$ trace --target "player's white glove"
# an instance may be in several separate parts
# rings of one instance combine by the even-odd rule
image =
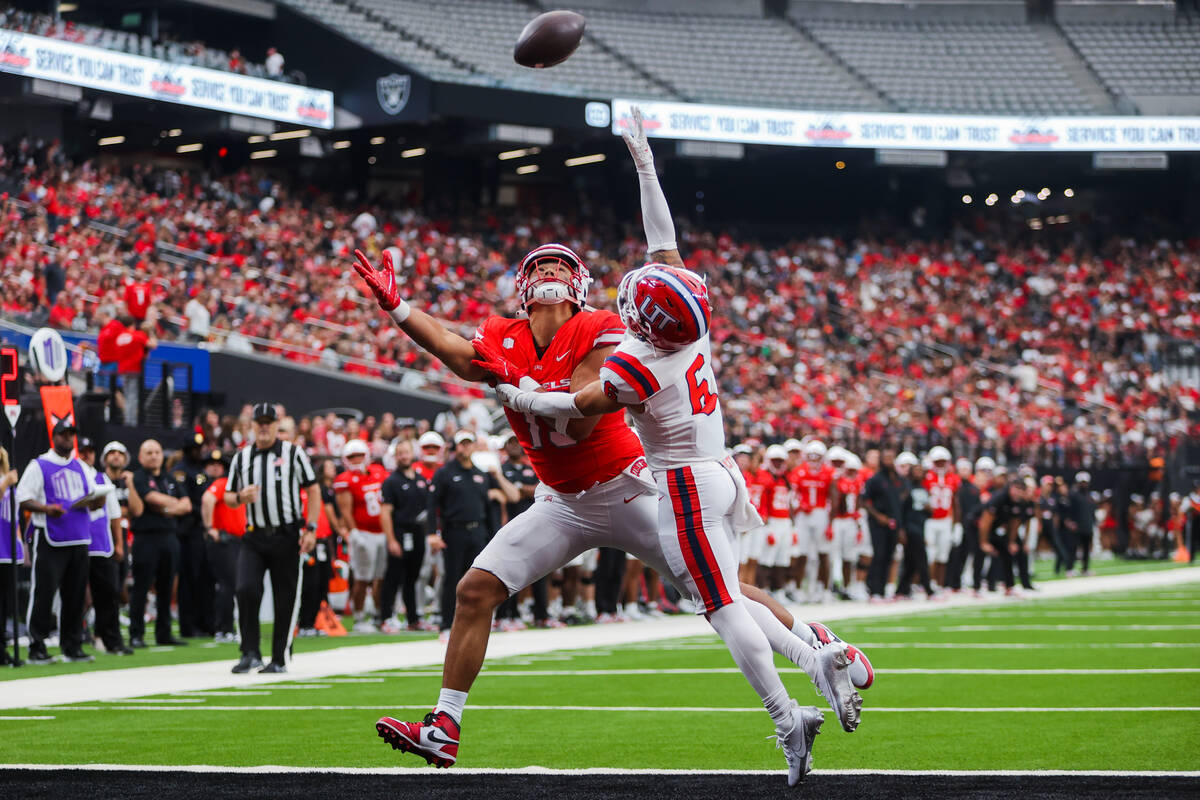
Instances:
[[[495,389],[502,404],[520,413],[560,420],[583,417],[576,404],[573,394],[561,392],[536,392],[526,391],[510,384],[500,383]]]
[[[645,133],[643,115],[639,106],[633,106],[631,112],[633,122],[631,126],[622,132],[622,136],[632,156],[639,173],[647,172],[651,173],[655,172],[654,158]]]

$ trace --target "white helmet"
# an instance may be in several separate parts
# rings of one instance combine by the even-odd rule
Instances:
[[[787,460],[787,451],[783,446],[777,445],[770,445],[766,451],[766,460]]]
[[[948,463],[951,459],[951,455],[948,449],[941,445],[931,448],[928,454],[929,460],[932,462],[944,461]]]
[[[364,470],[370,461],[370,449],[367,443],[360,439],[355,438],[347,441],[343,448],[341,457],[344,461],[352,456],[360,455],[364,456],[363,461],[356,468]]]
[[[58,382],[64,378],[68,363],[65,345],[60,335],[56,330],[49,328],[40,328],[31,338],[29,346],[29,363],[35,373],[50,382]]]
[[[843,447],[836,445],[828,449],[825,457],[828,462],[832,462],[836,461],[847,462],[852,454]]]
[[[525,256],[517,272],[515,286],[523,310],[528,312],[531,306],[538,304],[552,305],[564,301],[570,301],[581,309],[584,305],[591,281],[590,273],[580,257],[566,245],[551,243],[536,248]],[[543,279],[532,276],[537,263],[545,260],[555,260],[568,267],[572,275],[567,281]]]
[[[975,472],[986,471],[991,472],[995,470],[996,466],[994,460],[986,456],[978,458],[975,464]]]
[[[445,441],[436,431],[427,431],[419,437],[417,444],[420,449],[429,446],[435,446],[441,448],[445,447]]]
[[[804,451],[804,446],[798,439],[790,438],[785,441],[783,445],[785,450],[789,453],[796,451]]]
[[[894,461],[894,466],[901,466],[905,465],[912,466],[916,466],[919,462],[916,455],[909,451],[904,451],[897,455]]]
[[[826,456],[827,450],[824,444],[819,440],[814,439],[804,445],[804,454],[817,460],[822,459]]]
[[[863,465],[861,459],[855,454],[847,452],[847,456],[845,466],[845,470],[861,470]]]

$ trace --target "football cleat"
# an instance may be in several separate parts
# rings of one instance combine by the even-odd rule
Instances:
[[[832,643],[816,650],[817,672],[814,680],[821,695],[826,699],[837,714],[840,723],[845,731],[853,732],[859,724],[862,699],[851,683],[848,672],[849,660],[844,643]]]
[[[851,681],[857,689],[866,689],[872,686],[874,678],[873,666],[862,651],[847,643],[846,648],[848,657],[850,661],[849,672]],[[824,624],[817,622],[807,623],[821,645],[833,642],[844,642]]]
[[[819,734],[824,719],[820,710],[814,706],[800,707],[793,699],[791,708],[792,714],[792,727],[785,732],[777,728],[775,735],[776,747],[783,750],[788,766],[788,786],[793,787],[802,781],[804,777],[812,769],[812,757],[811,753],[815,736]]]
[[[390,717],[383,717],[376,724],[377,733],[396,750],[421,756],[431,765],[441,768],[450,767],[456,762],[460,736],[459,725],[445,712],[430,712],[421,723],[400,722]]]

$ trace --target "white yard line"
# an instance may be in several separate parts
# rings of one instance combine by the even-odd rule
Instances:
[[[0,721],[4,721],[8,720],[15,721],[38,721],[51,720],[55,719],[55,716],[49,715],[22,715],[16,716],[0,715]]]
[[[382,670],[441,665],[446,647],[435,640],[341,647],[312,653],[300,653],[290,665],[288,673],[278,675],[262,674],[231,675],[229,661],[220,661],[94,671],[67,675],[24,678],[0,683],[0,709],[38,707],[237,687],[310,680]],[[1002,604],[1016,607],[1028,600],[1088,596],[1100,592],[1165,587],[1200,581],[1200,566],[1160,571],[1047,582],[1039,592],[1026,598],[976,599],[962,596],[935,603],[892,603],[886,604],[846,603],[833,606],[797,606],[793,609],[802,618],[818,618],[826,622],[858,618],[877,619],[915,614],[938,614],[949,608],[975,608]],[[618,625],[592,625],[553,630],[533,630],[493,634],[487,652],[492,659],[574,649],[587,650],[667,639],[705,635],[712,631],[700,617],[684,616]]]
[[[890,648],[921,649],[1013,649],[1017,650],[1030,649],[1065,649],[1080,648],[1091,649],[1200,648],[1200,642],[1149,642],[1145,643],[1111,642],[1004,643],[996,642],[963,643],[955,642],[864,642],[855,638],[854,645],[864,651]],[[709,643],[698,642],[685,644],[664,644],[660,646],[631,646],[620,649],[627,651],[681,651],[704,650],[723,651],[727,649],[724,644],[719,642]],[[580,653],[585,656],[591,653]]]
[[[133,764],[5,764],[6,769],[38,771],[74,771],[221,774],[323,774],[375,776],[438,775],[441,781],[453,781],[455,776],[493,775],[603,776],[608,775],[638,776],[739,775],[778,775],[780,770],[662,769],[610,768],[555,769],[537,766],[514,768],[480,768],[458,767],[448,770],[425,767],[360,768],[352,767],[302,767],[270,765],[243,767],[200,765],[173,766]],[[940,777],[1032,777],[1047,776],[1080,777],[1154,778],[1200,777],[1200,771],[1040,770],[917,770],[873,769],[815,769],[810,775],[874,775]]]
[[[1004,675],[1025,676],[1048,675],[1124,675],[1191,674],[1200,673],[1200,668],[1174,668],[1121,669],[1117,668],[1007,669],[929,668],[874,669],[875,675]],[[737,667],[719,668],[665,668],[570,670],[545,670],[541,669],[519,670],[484,669],[480,677],[565,677],[687,675],[732,675],[741,673]],[[391,677],[413,677],[417,678],[440,677],[442,671],[416,670],[408,672],[394,672]],[[779,674],[803,674],[803,670],[796,668],[777,668]],[[205,692],[192,694],[217,695]]]
[[[1019,713],[1042,712],[1065,713],[1091,713],[1200,712],[1200,706],[1014,707],[875,707],[871,706],[863,713]],[[371,711],[377,713],[384,709],[377,705],[252,705],[156,706],[151,704],[123,706],[115,700],[113,705],[86,706],[82,705],[55,707],[55,712],[112,710],[135,711],[266,712],[325,711]],[[668,713],[692,712],[699,713],[763,713],[761,706],[752,707],[632,706],[510,705],[473,705],[469,707],[472,713],[484,711],[589,712]],[[385,710],[428,710],[429,703],[418,705],[388,705]]]
[[[996,624],[998,625],[909,626],[867,627],[859,629],[865,633],[888,633],[961,632],[988,632],[1034,630],[1045,631],[1159,631],[1200,630],[1200,624],[1168,625],[1145,624],[1121,625],[1059,624],[1055,625],[1041,624]]]

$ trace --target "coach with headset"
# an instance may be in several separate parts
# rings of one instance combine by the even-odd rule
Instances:
[[[296,623],[297,591],[301,567],[300,554],[309,552],[314,548],[318,516],[321,512],[320,488],[307,454],[299,447],[278,437],[278,417],[274,404],[261,403],[254,406],[254,443],[236,453],[231,462],[223,501],[231,509],[246,504],[246,529],[238,557],[236,581],[242,658],[232,671],[239,674],[257,668],[266,673],[286,672],[291,635]],[[263,576],[270,572],[274,604],[274,622],[271,663],[263,668],[260,652],[259,610],[262,600]],[[301,489],[307,492],[307,514],[302,514]]]

